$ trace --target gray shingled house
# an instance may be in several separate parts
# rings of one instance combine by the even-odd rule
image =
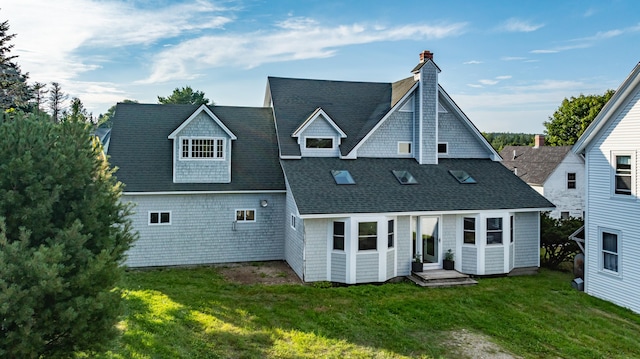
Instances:
[[[502,274],[539,267],[539,212],[552,209],[553,205],[502,165],[499,156],[438,83],[439,70],[430,52],[424,51],[411,77],[392,83],[329,81],[269,77],[263,108],[172,105],[117,104],[108,152],[112,164],[118,167],[117,177],[126,185],[124,200],[137,204],[133,220],[140,237],[128,254],[127,265],[133,267],[183,265],[284,259],[305,282],[328,281],[347,283],[380,282],[410,274],[412,258],[419,257],[424,263],[424,270],[442,268],[443,256],[450,249],[454,254],[456,271],[479,275]]]

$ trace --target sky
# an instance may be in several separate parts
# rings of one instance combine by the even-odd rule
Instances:
[[[439,82],[481,132],[544,133],[544,124],[565,99],[582,94],[602,94],[608,89],[616,89],[640,60],[640,0],[526,1],[463,0],[375,1],[292,0],[219,0],[1,0],[0,21],[9,20],[10,32],[16,34],[11,53],[23,72],[28,72],[30,82],[60,83],[63,92],[80,99],[96,117],[124,98],[145,103],[157,103],[157,96],[169,96],[175,88],[187,86],[202,92],[217,105],[240,106],[262,106],[268,76],[353,81],[392,82],[408,77],[423,50],[431,50],[440,69]]]

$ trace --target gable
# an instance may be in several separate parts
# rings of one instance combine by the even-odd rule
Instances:
[[[619,116],[621,109],[633,99],[637,95],[640,84],[640,63],[638,63],[625,80],[616,91],[612,97],[607,103],[573,146],[574,153],[581,153],[585,151],[588,146],[592,144],[596,137],[599,137],[609,122]]]
[[[236,137],[218,117],[205,105],[201,105],[198,109],[191,114],[186,120],[168,136],[169,139],[175,139],[180,134],[186,135],[185,130],[194,135],[203,134],[203,135],[207,134],[207,131],[219,132],[220,130],[224,132],[225,136],[233,140],[237,139]],[[213,121],[215,126],[207,122],[207,118]]]
[[[341,142],[340,153],[345,156],[379,121],[391,109],[392,89],[392,84],[388,83],[357,82],[299,79],[268,77],[268,91],[277,121],[277,133],[281,157],[299,157],[301,153],[297,138],[290,137],[300,126],[301,119],[309,118],[315,109],[320,108],[325,111],[346,136]]]
[[[259,108],[216,106],[208,109],[227,125],[229,130],[238,135],[238,139],[233,142],[233,151],[231,155],[231,167],[232,179],[230,183],[174,183],[172,169],[173,141],[167,137],[199,108],[193,105],[124,104],[120,102],[116,108],[108,153],[110,165],[117,167],[116,178],[125,184],[125,192],[168,192],[284,190],[284,179],[278,159],[278,151],[272,112],[271,108]]]

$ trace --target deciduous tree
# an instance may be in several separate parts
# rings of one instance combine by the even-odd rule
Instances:
[[[14,111],[0,115],[0,358],[73,357],[75,351],[89,352],[102,349],[117,333],[115,325],[121,310],[122,297],[116,286],[123,271],[122,262],[126,251],[135,238],[128,215],[131,207],[120,200],[122,189],[105,159],[100,144],[91,134],[91,125],[85,122],[70,120],[57,124],[35,115]]]
[[[573,145],[594,119],[603,107],[614,94],[614,90],[608,90],[602,95],[581,95],[578,97],[565,98],[560,106],[549,119],[549,121],[544,122],[545,129],[545,143],[549,145],[556,146]]]

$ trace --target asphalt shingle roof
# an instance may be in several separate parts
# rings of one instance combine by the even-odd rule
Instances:
[[[277,128],[281,154],[285,156],[300,156],[300,149],[296,139],[291,137],[293,133],[317,108],[321,108],[347,134],[347,138],[342,140],[340,147],[342,155],[348,154],[371,130],[403,95],[402,91],[408,91],[414,83],[412,77],[393,83],[358,82],[319,80],[268,77],[268,83],[269,89],[277,122]]]
[[[119,181],[125,183],[125,192],[205,191],[278,190],[285,190],[284,177],[278,159],[278,149],[272,112],[271,108],[209,106],[210,110],[237,136],[237,140],[232,141],[232,183],[173,183],[173,141],[166,138],[184,121],[198,109],[198,105],[172,105],[119,103],[116,108],[108,152],[110,164],[119,168],[116,174]]]
[[[517,175],[524,181],[532,185],[542,185],[556,168],[564,159],[571,149],[571,146],[541,146],[537,147],[525,146],[505,146],[500,153],[503,159],[502,164],[512,171],[517,167]],[[515,160],[514,157],[514,150],[515,152]]]
[[[400,212],[478,210],[530,208],[553,208],[553,204],[538,193],[498,162],[487,159],[440,159],[438,165],[420,165],[413,159],[373,158],[360,158],[356,160],[341,160],[337,158],[303,158],[299,160],[281,160],[291,189],[301,215],[352,213],[377,213]],[[356,185],[336,185],[330,170],[349,170],[355,181]],[[418,185],[401,185],[393,174],[391,170],[407,170],[417,179]],[[460,184],[448,171],[450,170],[464,170],[476,180],[476,184]]]

